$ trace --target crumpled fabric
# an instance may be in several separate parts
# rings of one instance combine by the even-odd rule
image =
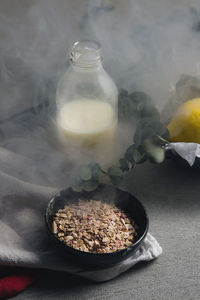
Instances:
[[[6,127],[7,134],[0,145],[0,266],[17,266],[48,269],[64,271],[74,274],[96,281],[104,281],[112,279],[132,267],[140,261],[149,261],[155,259],[162,253],[162,249],[154,237],[153,238],[149,232],[139,248],[131,257],[116,265],[108,268],[95,268],[89,267],[63,259],[53,246],[48,234],[45,222],[45,214],[47,205],[51,198],[62,189],[68,187],[71,183],[71,175],[72,171],[66,161],[66,155],[61,151],[52,145],[49,140],[53,141],[53,137],[50,133],[48,139],[46,130],[42,127],[37,126],[35,129],[29,130],[21,126],[21,121],[18,129],[15,123],[11,128]]]
[[[194,164],[196,157],[200,158],[200,144],[194,143],[190,143],[178,142],[176,143],[171,143],[168,145],[167,146],[167,150],[171,150],[176,152],[175,153],[182,157],[183,159],[187,161],[190,166],[191,166]]]

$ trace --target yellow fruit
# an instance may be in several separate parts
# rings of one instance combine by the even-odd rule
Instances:
[[[196,98],[190,100],[186,102],[182,105],[179,108],[175,113],[168,126],[168,127],[170,134],[170,141],[173,142],[191,142],[200,143],[200,98]]]

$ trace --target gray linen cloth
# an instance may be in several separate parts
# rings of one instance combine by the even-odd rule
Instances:
[[[44,136],[45,131],[41,126],[34,130],[26,130],[23,126],[23,131],[15,124],[9,128],[5,128],[0,149],[0,265],[29,267],[38,268],[44,268],[64,271],[97,281],[105,281],[113,278],[130,268],[140,261],[149,261],[157,257],[162,253],[162,249],[152,235],[148,233],[145,239],[135,254],[117,265],[107,268],[95,269],[90,267],[86,268],[77,263],[73,264],[69,261],[64,261],[52,246],[45,225],[44,217],[47,204],[51,197],[55,194],[62,188],[66,188],[70,183],[70,172],[65,164],[65,156],[59,151],[52,147]]]

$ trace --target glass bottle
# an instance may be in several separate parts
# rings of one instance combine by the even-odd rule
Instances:
[[[102,63],[100,44],[92,41],[78,41],[73,44],[70,55],[70,61],[71,63],[69,68],[59,81],[56,93],[56,103],[57,107],[56,120],[66,151],[71,159],[77,161],[77,157],[90,161],[95,161],[105,166],[111,165],[115,160],[116,138],[116,134],[118,123],[118,93],[117,88],[113,81],[103,68]]]

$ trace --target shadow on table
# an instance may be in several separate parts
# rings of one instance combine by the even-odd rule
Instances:
[[[48,293],[52,291],[59,290],[61,293],[61,290],[68,290],[69,292],[76,289],[82,288],[86,289],[92,286],[95,286],[105,284],[108,282],[116,282],[117,280],[121,280],[122,277],[129,275],[136,275],[138,271],[139,272],[143,270],[145,269],[143,268],[148,268],[153,264],[153,260],[149,262],[141,262],[136,265],[127,271],[115,278],[109,281],[103,282],[95,282],[75,275],[69,274],[65,272],[60,272],[45,270],[40,270],[39,273],[39,279],[37,283],[37,287],[42,291],[43,290],[47,290],[48,288]]]

